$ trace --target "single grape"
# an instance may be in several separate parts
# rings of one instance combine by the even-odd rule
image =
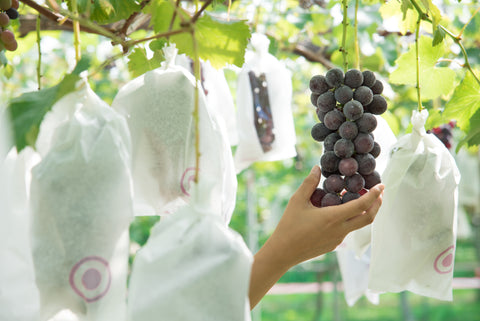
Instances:
[[[333,92],[329,91],[327,91],[318,97],[316,106],[322,110],[322,111],[327,112],[334,109],[336,106],[336,102],[335,97]]]
[[[0,0],[0,10],[5,10],[3,11],[7,10],[12,7],[12,1],[10,0]]]
[[[331,173],[336,172],[339,168],[339,160],[340,160],[335,154],[333,151],[327,151],[321,156],[320,163],[321,169]]]
[[[314,125],[311,130],[311,135],[314,140],[321,142],[331,133],[331,130],[326,127],[323,123],[318,123]]]
[[[377,126],[377,120],[375,116],[373,114],[365,112],[360,118],[356,120],[356,124],[358,127],[358,131],[364,133],[369,133],[373,131]]]
[[[344,158],[343,160],[342,158],[338,164],[338,168],[341,174],[345,176],[352,176],[356,173],[358,169],[358,165],[357,161],[353,158]]]
[[[5,44],[13,42],[15,39],[15,37],[12,31],[8,30],[4,30],[4,31],[0,33],[0,40]]]
[[[318,98],[320,95],[320,94],[313,92],[312,92],[310,96],[310,100],[313,106],[317,107],[317,102]]]
[[[363,81],[363,85],[369,87],[373,86],[375,84],[376,78],[373,72],[369,70],[366,70],[362,72],[364,80]]]
[[[364,187],[365,183],[365,181],[361,174],[355,173],[354,175],[345,177],[345,182],[346,190],[353,193],[357,193],[361,191]]]
[[[337,194],[331,193],[327,193],[323,198],[321,204],[322,207],[325,207],[338,205],[342,204],[342,200],[341,199]]]
[[[347,119],[354,121],[358,119],[363,115],[364,109],[361,103],[355,100],[353,100],[346,103],[343,108],[343,113]]]
[[[359,86],[355,91],[352,98],[358,101],[364,106],[365,106],[372,102],[373,96],[372,90],[369,87],[363,86]]]
[[[13,8],[11,8],[5,11],[7,15],[8,15],[10,19],[14,20],[18,18],[19,14],[17,10]]]
[[[381,151],[381,146],[376,142],[374,142],[374,146],[370,152],[369,153],[375,158],[376,158],[380,155]]]
[[[387,109],[387,102],[383,96],[376,94],[375,94],[371,103],[368,105],[366,107],[367,112],[377,115],[380,115],[384,113]]]
[[[337,174],[333,174],[328,177],[324,182],[323,186],[325,191],[329,193],[339,193],[344,189],[345,185],[344,180],[341,176]]]
[[[342,197],[342,202],[343,204],[353,200],[358,199],[361,195],[359,193],[355,193],[347,191]]]
[[[351,88],[347,86],[343,85],[342,85],[336,89],[334,93],[335,98],[339,103],[343,105],[352,99],[354,94]]]
[[[344,84],[350,87],[351,88],[357,88],[361,86],[364,80],[363,75],[361,71],[357,69],[350,69],[345,73],[344,80]]]
[[[12,0],[12,5],[11,7],[15,9],[19,9],[19,0]]]
[[[9,25],[10,21],[10,19],[6,13],[5,12],[1,12],[0,15],[0,25],[1,27],[5,27]]]
[[[326,82],[325,76],[321,75],[315,75],[310,79],[309,86],[310,89],[313,93],[322,94],[329,90],[330,88]]]
[[[14,38],[13,41],[7,43],[6,41],[4,44],[3,44],[6,50],[11,51],[15,51],[18,47],[17,41]]]
[[[327,178],[332,175],[339,174],[341,173],[338,170],[333,172],[331,172],[325,171],[322,167],[322,171],[321,172],[324,177]]]
[[[343,113],[337,109],[333,109],[326,114],[324,120],[325,126],[331,130],[337,130],[340,126],[345,120],[345,117]]]
[[[347,139],[341,138],[335,143],[334,148],[334,152],[337,157],[342,158],[347,158],[351,157],[354,153],[355,149],[354,145],[352,141]]]
[[[370,189],[381,182],[381,178],[380,174],[376,171],[375,171],[372,173],[367,175],[363,175],[363,177],[365,181],[365,187],[366,189]]]
[[[358,164],[358,172],[362,175],[368,175],[374,172],[376,164],[375,158],[370,154],[366,153],[368,154],[356,154],[354,157]]]
[[[328,70],[325,76],[327,84],[332,88],[336,88],[343,84],[343,80],[344,76],[343,70],[339,68],[333,68],[329,70]]]
[[[316,113],[318,118],[320,122],[324,122],[324,118],[326,114],[327,113],[321,110],[317,107],[316,109]]]
[[[321,202],[326,193],[323,189],[319,188],[316,188],[316,189],[312,194],[310,198],[311,203],[316,207],[321,207]]]
[[[375,85],[371,86],[371,91],[372,89],[373,94],[382,94],[384,88],[383,83],[379,80],[377,79],[374,84]]]
[[[368,153],[372,150],[374,145],[374,141],[372,137],[368,134],[364,133],[359,133],[353,142],[355,147],[355,151],[358,153],[365,154],[363,153]]]
[[[342,137],[338,134],[339,133],[333,132],[326,137],[323,144],[324,144],[324,150],[327,151],[333,151],[335,143]]]
[[[358,135],[359,129],[356,123],[351,121],[346,121],[339,127],[338,132],[341,137],[345,139],[352,140]]]

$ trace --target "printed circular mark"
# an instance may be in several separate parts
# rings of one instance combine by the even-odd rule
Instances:
[[[452,245],[445,250],[440,253],[436,258],[434,264],[434,268],[437,273],[441,274],[445,274],[449,273],[453,270],[454,256],[454,251],[455,247]]]
[[[93,302],[98,300],[105,296],[109,289],[111,284],[111,273],[109,265],[107,261],[101,257],[95,256],[88,256],[76,263],[71,270],[69,278],[70,284],[74,291],[87,302]]]
[[[190,167],[186,169],[182,175],[181,180],[181,186],[180,186],[182,191],[186,196],[190,196],[189,192],[188,191],[190,188],[192,182],[194,181],[195,177],[195,167]]]

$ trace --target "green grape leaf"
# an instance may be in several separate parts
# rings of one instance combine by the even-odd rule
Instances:
[[[409,31],[414,32],[416,28],[418,19],[418,15],[416,11],[412,9],[410,2],[408,0],[404,0],[400,3],[399,1],[388,1],[383,4],[382,5],[379,10],[383,20],[392,23],[397,22],[400,33],[405,34]]]
[[[451,69],[447,67],[436,67],[437,61],[445,54],[445,46],[441,45],[433,46],[430,38],[426,36],[422,36],[419,40],[420,81],[421,95],[423,100],[428,100],[436,98],[442,95],[446,95],[452,90],[455,79],[455,72]],[[416,65],[415,44],[411,44],[407,52],[403,53],[396,61],[397,68],[391,73],[389,79],[391,83],[416,86]]]
[[[99,23],[103,24],[115,22],[129,17],[133,13],[140,10],[140,6],[138,1],[132,0],[77,0],[78,11],[81,13],[90,13],[90,19]],[[71,0],[68,0],[68,6],[71,11]]]
[[[84,56],[78,63],[76,67],[72,73],[65,76],[61,82],[55,86],[37,91],[25,93],[18,97],[10,100],[8,108],[12,122],[15,140],[15,144],[19,152],[28,145],[34,147],[37,138],[40,125],[46,113],[51,110],[52,106],[60,99],[67,94],[74,91],[77,83],[81,78],[80,73],[88,68],[90,64],[90,58]]]
[[[432,45],[435,46],[441,43],[445,38],[446,32],[445,34],[445,30],[438,26],[437,27],[434,32],[434,36],[433,38]]]
[[[160,67],[162,59],[158,59],[158,55],[153,57],[149,59],[147,56],[147,52],[145,48],[140,47],[136,47],[133,51],[128,57],[128,68],[131,73],[133,77],[138,77],[146,72],[154,69]]]
[[[205,14],[196,21],[195,26],[195,35],[198,46],[199,57],[205,60],[209,60],[214,68],[220,68],[225,66],[225,64],[233,64],[240,67],[243,66],[245,50],[249,40],[251,33],[246,21],[222,21],[214,18],[207,14]],[[177,46],[179,53],[184,53],[190,57],[194,57],[193,39],[190,33],[181,33],[170,38]]]
[[[452,96],[445,106],[443,114],[446,119],[456,119],[458,127],[468,134],[470,130],[474,129],[473,125],[474,115],[479,115],[480,105],[480,86],[469,71],[465,76],[460,85],[456,87]]]
[[[150,25],[153,29],[155,33],[160,33],[168,31],[170,27],[171,22],[175,9],[173,5],[168,1],[162,0],[154,0],[149,3],[142,11],[146,14],[150,14],[151,16]],[[179,25],[179,20],[180,19],[176,18],[172,28],[178,29]],[[189,18],[185,13],[184,18]],[[178,11],[183,14],[183,11]]]

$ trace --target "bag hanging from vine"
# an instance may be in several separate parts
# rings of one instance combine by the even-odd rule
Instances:
[[[53,106],[50,116],[43,122],[40,131],[44,131],[39,148],[43,153],[41,162],[33,168],[31,187],[32,235],[32,249],[37,285],[39,289],[41,311],[39,321],[48,320],[61,311],[70,310],[79,320],[92,321],[121,321],[126,319],[126,284],[128,265],[129,225],[133,217],[132,189],[130,168],[131,156],[130,137],[125,119],[114,111],[93,92],[85,81],[76,92],[66,95]]]
[[[286,159],[296,156],[295,144],[296,138],[291,107],[292,99],[292,91],[291,74],[285,66],[272,55],[268,53],[269,40],[266,36],[259,34],[253,34],[251,42],[254,51],[247,51],[244,65],[238,76],[237,85],[237,121],[239,142],[234,159],[237,172],[241,171],[256,161],[273,161]]]
[[[453,158],[442,142],[432,134],[427,134],[424,128],[428,113],[424,110],[420,112],[414,111],[411,120],[413,127],[412,133],[401,137],[393,147],[390,159],[383,174],[382,180],[386,187],[384,193],[383,204],[378,213],[372,227],[372,253],[369,278],[369,289],[378,292],[398,292],[406,290],[425,296],[445,300],[452,300],[452,284],[456,237],[458,185],[460,180],[460,174]]]
[[[195,124],[193,112],[195,103],[195,79],[188,69],[174,64],[177,51],[174,46],[164,48],[166,58],[161,67],[148,72],[126,84],[118,93],[111,106],[126,116],[132,137],[133,153],[133,172],[136,215],[165,215],[188,203],[190,199],[190,187],[194,178],[196,165],[196,134],[199,134],[200,170],[205,177],[216,178],[216,183],[213,187],[218,198],[215,205],[221,208],[218,212],[224,217],[225,222],[229,222],[235,203],[237,184],[230,147],[226,139],[226,134],[214,115],[207,106],[203,92],[199,89],[199,126],[198,133],[195,132]]]

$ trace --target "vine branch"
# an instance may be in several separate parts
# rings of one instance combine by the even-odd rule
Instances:
[[[358,14],[359,4],[359,0],[355,0],[355,5],[354,24],[354,36],[355,56],[355,65],[356,69],[360,70],[360,53],[358,39]]]
[[[419,16],[419,18],[417,21],[415,36],[415,44],[416,64],[416,82],[417,96],[418,110],[422,112],[423,108],[421,100],[421,96],[420,77],[420,67],[419,46],[419,37],[420,25],[422,20]]]
[[[36,70],[37,74],[38,90],[41,90],[41,70],[42,60],[41,45],[41,41],[40,22],[40,15],[38,15],[37,18],[37,31],[36,29],[37,41],[38,59],[37,66]]]
[[[342,20],[343,27],[342,40],[342,44],[340,50],[342,52],[343,62],[343,67],[345,73],[348,69],[348,55],[346,47],[346,40],[348,21],[348,16],[347,12],[348,8],[348,0],[342,0],[343,16],[343,22]]]

